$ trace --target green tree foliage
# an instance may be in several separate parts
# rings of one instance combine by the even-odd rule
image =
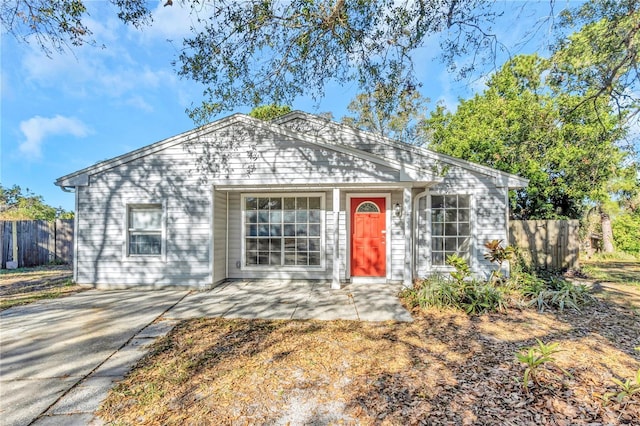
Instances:
[[[50,54],[54,51],[62,51],[73,46],[80,46],[84,44],[95,44],[91,32],[86,22],[88,15],[85,4],[87,0],[3,0],[0,4],[0,22],[3,31],[12,34],[18,39],[27,42],[34,40],[45,53]],[[150,22],[150,12],[144,0],[110,0],[109,2],[115,7],[117,16],[123,21],[138,27]]]
[[[61,208],[55,208],[45,204],[42,196],[36,195],[31,192],[27,189],[23,191],[20,186],[15,185],[10,188],[6,188],[0,185],[0,220],[46,220],[51,221],[57,219],[68,219],[73,218],[74,214]]]
[[[528,178],[530,182],[528,188],[518,191],[512,198],[512,212],[516,218],[579,218],[583,215],[586,199],[599,200],[605,191],[602,186],[616,175],[627,154],[615,144],[624,135],[618,114],[614,114],[604,98],[593,99],[598,104],[597,112],[583,101],[583,97],[559,91],[547,80],[549,61],[536,55],[516,56],[490,78],[485,91],[468,100],[461,100],[456,113],[450,112],[440,105],[432,114],[427,125],[431,148],[444,153],[483,164]]]
[[[556,84],[567,92],[579,94],[583,97],[583,102],[590,103],[597,109],[599,104],[594,100],[604,98],[615,104],[620,111],[637,110],[640,99],[639,93],[640,83],[640,3],[636,0],[591,0],[574,9],[568,9],[562,12],[561,29],[574,32],[567,37],[560,39],[554,50],[552,76]]]
[[[615,246],[617,250],[631,253],[640,254],[640,210],[633,212],[625,211],[619,215],[615,216],[612,223]]]
[[[343,117],[342,122],[348,125],[412,144],[420,144],[424,142],[424,137],[421,133],[426,119],[426,105],[430,100],[421,95],[419,91],[412,87],[387,86],[379,84],[372,93],[360,93],[350,103],[347,108],[352,115]]]
[[[291,112],[291,107],[286,105],[282,105],[271,104],[267,105],[258,106],[254,108],[250,111],[248,115],[254,118],[256,118],[264,121],[268,121],[279,117]]]

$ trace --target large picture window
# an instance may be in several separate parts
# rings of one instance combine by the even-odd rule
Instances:
[[[128,255],[137,255],[158,256],[162,254],[162,206],[158,204],[129,206],[127,214],[128,229],[127,236]]]
[[[245,196],[244,201],[245,252],[245,266],[321,266],[322,228],[321,220],[322,206],[322,196]]]
[[[470,197],[467,195],[431,195],[431,258],[433,266],[440,266],[445,265],[447,256],[455,254],[468,260],[469,255],[471,235],[470,224]]]

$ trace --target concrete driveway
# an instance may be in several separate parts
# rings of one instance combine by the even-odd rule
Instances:
[[[333,291],[328,283],[274,281],[229,281],[209,291],[198,292],[155,290],[138,291],[132,290],[108,291],[91,290],[61,298],[8,309],[0,313],[0,424],[5,425],[73,425],[102,424],[93,415],[113,384],[122,379],[130,369],[147,351],[147,346],[157,338],[167,333],[179,320],[200,317],[283,319],[342,319],[376,321],[412,321],[411,315],[403,308],[396,296],[401,287],[397,285],[352,285]]]
[[[104,397],[103,390],[122,378],[132,364],[144,354],[144,337],[163,333],[162,324],[154,325],[145,333],[147,326],[182,299],[188,291],[104,291],[90,290],[66,297],[12,308],[0,312],[0,416],[2,425],[57,424],[86,424],[91,422],[93,415],[74,416],[84,404],[89,407],[85,412],[91,413],[98,402],[95,397]],[[136,340],[132,340],[135,335],[141,336]]]

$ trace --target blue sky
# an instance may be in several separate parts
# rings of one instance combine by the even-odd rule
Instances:
[[[74,194],[65,193],[53,184],[56,178],[93,164],[169,137],[193,128],[193,124],[184,111],[193,103],[199,104],[203,87],[195,83],[178,77],[171,65],[192,22],[187,10],[181,9],[175,1],[173,7],[162,7],[163,0],[153,10],[154,23],[141,31],[121,25],[108,1],[88,1],[90,16],[88,23],[98,43],[107,47],[82,46],[64,54],[55,54],[49,59],[36,44],[20,43],[7,34],[2,34],[1,89],[1,113],[0,182],[6,187],[16,184],[44,197],[46,203],[73,211]],[[439,51],[438,43],[435,39],[416,53],[416,68],[423,83],[421,90],[434,107],[439,100],[454,108],[458,97],[466,98],[483,89],[482,78],[455,81],[438,59]],[[549,0],[536,1],[497,1],[496,8],[505,12],[494,28],[513,54],[540,51],[549,39],[544,25],[537,36],[523,48],[516,47],[522,38],[549,10]],[[295,101],[293,108],[311,112],[332,112],[337,120],[345,115],[347,105],[357,92],[355,85],[340,87],[334,85],[327,88],[325,97],[318,102],[303,97]],[[554,10],[558,12],[569,4],[576,6],[577,2],[557,1]],[[236,111],[248,112],[248,107]]]

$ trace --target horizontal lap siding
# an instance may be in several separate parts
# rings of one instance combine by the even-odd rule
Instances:
[[[485,249],[484,244],[488,241],[496,239],[507,242],[506,225],[507,208],[505,199],[507,188],[497,188],[491,178],[457,167],[451,167],[448,172],[443,182],[430,188],[428,194],[471,194],[473,210],[471,218],[471,223],[473,239],[471,266],[474,272],[481,276],[488,276],[495,267],[484,258]],[[421,274],[433,272],[429,270],[429,250],[419,249],[416,258],[416,270]],[[419,220],[418,225],[424,227],[429,226],[428,214],[423,211],[418,213]],[[419,229],[417,238],[425,244],[431,244],[425,236],[424,229]]]
[[[164,156],[148,156],[90,177],[90,186],[78,188],[78,214],[79,218],[78,241],[78,283],[102,286],[150,286],[159,287],[170,285],[204,288],[210,285],[212,280],[210,264],[211,246],[211,186],[204,186],[192,179],[188,181],[179,161],[173,162],[170,153]],[[166,230],[165,248],[166,254],[164,258],[126,256],[126,205],[136,204],[159,203],[164,206]]]

